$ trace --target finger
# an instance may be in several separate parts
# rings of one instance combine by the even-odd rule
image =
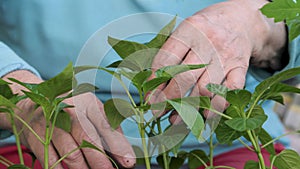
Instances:
[[[108,122],[104,112],[103,105],[100,101],[97,101],[98,108],[97,106],[89,106],[88,113],[88,117],[90,120],[95,126],[97,130],[101,135],[105,142],[108,147],[107,151],[111,152],[114,156],[114,157],[123,167],[130,168],[134,167],[135,163],[136,163],[134,151],[133,150],[127,139],[125,138],[123,133],[120,127],[115,130],[112,130],[110,125]]]
[[[187,92],[198,80],[198,79],[203,73],[205,69],[197,69],[195,70],[191,70],[181,73],[177,75],[173,78],[172,79],[163,90],[164,95],[166,95],[168,99],[183,97],[185,96]],[[202,64],[204,63],[200,56],[195,53],[191,50],[184,61],[182,63],[183,65],[194,64]]]
[[[106,169],[112,169],[113,167],[110,161],[105,153],[102,145],[101,140],[96,130],[90,121],[85,115],[80,115],[79,114],[78,119],[73,119],[72,122],[72,128],[71,133],[73,137],[78,144],[81,144],[83,140],[85,140],[91,143],[95,146],[99,148],[99,149],[104,151],[100,152],[97,150],[90,148],[83,148],[82,151],[89,165],[92,169],[99,169],[97,168]],[[77,113],[80,114],[84,114],[82,113]]]
[[[188,52],[190,48],[180,40],[175,38],[171,36],[162,47],[159,51],[158,53],[153,60],[151,68],[153,73],[152,74],[149,79],[150,80],[156,77],[154,72],[163,67],[171,65],[176,65],[181,63],[183,58],[185,57]],[[161,85],[156,88],[158,89],[163,89],[165,86],[165,84],[161,84]]]
[[[182,123],[183,122],[181,117],[179,116],[178,112],[174,111],[170,114],[169,118],[169,122],[174,125],[177,125]]]
[[[75,141],[72,136],[68,133],[59,128],[55,128],[54,131],[52,141],[53,144],[61,157],[70,152],[78,147],[77,143]],[[79,168],[84,169],[88,168],[83,155],[81,151],[80,150],[76,150],[76,151],[70,154],[63,160],[64,162],[68,167],[68,168],[73,169]]]
[[[226,86],[231,89],[242,89],[244,87],[246,79],[247,69],[247,68],[242,67],[239,67],[232,69],[227,75],[225,83]]]
[[[83,140],[90,142],[101,150],[104,150],[98,133],[94,126],[88,118],[87,115],[88,111],[87,110],[89,106],[95,104],[98,99],[91,93],[85,93],[71,98],[64,101],[66,103],[74,106],[74,108],[66,108],[65,110],[70,114],[72,123],[71,134],[74,139],[79,146]],[[113,168],[111,163],[104,151],[100,152],[97,150],[90,148],[83,148],[82,151],[87,161],[89,166],[96,169],[101,168],[105,169],[108,168]]]
[[[26,141],[30,149],[35,155],[43,167],[44,169],[45,167],[45,162],[44,164],[45,159],[44,157],[45,145],[40,142],[33,133],[29,131],[27,134],[27,131],[25,136],[27,140],[28,141]],[[48,152],[49,150],[48,157],[48,166],[52,166],[59,158],[52,144],[50,142],[50,144],[48,147]],[[32,125],[32,127],[40,137],[44,140],[45,140],[44,138],[45,124],[41,122],[43,122],[43,120],[41,120],[40,123],[36,123]],[[57,169],[63,169],[62,165],[60,164],[59,164],[54,168]]]

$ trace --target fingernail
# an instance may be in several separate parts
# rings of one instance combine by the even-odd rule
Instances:
[[[135,164],[136,163],[135,156],[132,156],[134,155],[127,153],[129,154],[124,155],[123,160],[123,164],[127,167],[133,167]]]

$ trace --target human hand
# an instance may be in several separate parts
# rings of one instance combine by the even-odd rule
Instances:
[[[70,105],[74,105],[74,108],[66,108],[65,111],[70,115],[72,123],[70,134],[59,128],[54,129],[52,140],[49,149],[49,166],[51,166],[61,157],[78,147],[83,140],[90,142],[104,151],[105,150],[110,153],[117,163],[127,168],[132,168],[135,163],[134,153],[130,145],[126,139],[122,134],[121,127],[113,131],[107,121],[103,108],[103,105],[93,93],[85,93],[65,100],[64,102]],[[96,169],[101,168],[114,168],[111,162],[107,157],[107,155],[95,150],[88,148],[84,148],[69,155],[64,161],[68,168],[88,168],[88,166]],[[35,109],[35,104],[29,99],[21,100],[17,105],[22,111],[17,113],[21,118],[25,120],[38,135],[43,139],[45,135],[45,120],[41,108]],[[44,146],[36,137],[36,136],[19,122],[17,122],[18,129],[22,129],[20,137],[23,144],[31,150],[42,164],[43,166],[44,156]],[[38,82],[39,80],[31,74],[22,77],[32,77],[33,81]],[[3,126],[10,130],[9,122],[3,122]],[[13,87],[15,92],[21,89],[17,87]],[[56,168],[63,168],[60,163]],[[16,78],[15,74],[8,76]],[[0,118],[5,119],[4,116]]]
[[[190,96],[195,96],[202,95],[212,97],[212,107],[219,111],[223,111],[227,105],[226,101],[219,96],[215,96],[206,89],[208,83],[223,84],[231,89],[244,88],[246,74],[249,66],[249,60],[254,66],[276,70],[281,68],[280,61],[282,52],[286,42],[286,35],[285,28],[283,23],[274,23],[272,19],[268,19],[261,14],[259,10],[267,1],[261,0],[248,1],[246,0],[232,0],[213,5],[200,11],[182,22],[163,46],[155,58],[152,65],[154,71],[160,68],[168,65],[183,64],[209,64],[205,69],[192,70],[175,76],[169,83],[162,85],[152,98],[151,102],[158,102],[166,99],[184,97],[191,88]]]

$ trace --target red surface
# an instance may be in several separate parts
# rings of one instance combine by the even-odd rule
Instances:
[[[246,148],[243,147],[226,153],[221,154],[215,157],[214,158],[214,166],[228,166],[233,167],[237,169],[243,169],[246,162],[250,160],[257,161],[258,161],[258,159],[256,153],[251,151]],[[280,153],[283,149],[284,151],[284,146],[280,144],[275,144],[275,149],[276,153]],[[262,154],[264,157],[264,159],[269,159],[269,153],[264,149],[262,150]],[[268,160],[265,161],[266,166],[270,166],[270,161]],[[197,169],[203,169],[206,167],[200,167]]]

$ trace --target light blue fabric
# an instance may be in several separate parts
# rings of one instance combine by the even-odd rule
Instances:
[[[0,40],[9,46],[16,54],[9,52],[6,46],[0,43],[0,74],[3,75],[13,70],[22,69],[27,69],[37,73],[33,67],[40,73],[41,77],[45,79],[52,77],[62,70],[70,61],[76,63],[81,50],[87,40],[100,28],[104,30],[106,25],[111,23],[121,17],[144,12],[160,12],[178,16],[184,18],[213,3],[219,2],[219,0],[203,0],[199,1],[181,0],[90,0],[84,1],[78,0],[50,1],[30,0],[32,1],[20,0],[0,0]],[[99,98],[104,101],[110,97],[112,80],[110,75],[100,72],[97,75],[96,85],[102,90],[97,94]],[[270,112],[270,119],[274,119],[278,125],[273,125],[269,122],[265,125],[274,137],[282,134],[283,128],[278,119],[272,112],[271,103],[266,106],[268,112]],[[290,66],[299,65],[299,40],[294,42],[290,46],[290,51],[292,52]],[[144,17],[147,22],[158,31],[166,22],[158,18]],[[190,135],[184,145],[186,149],[198,147],[203,148],[208,147],[205,145],[201,145]],[[100,63],[104,66],[119,58],[114,52],[109,51],[106,58]],[[119,27],[115,30],[109,29],[103,34],[103,38],[109,35],[118,36],[118,31],[122,31],[125,27]],[[137,129],[127,125],[123,124],[124,131],[129,135],[133,133],[137,133]],[[237,147],[237,145],[230,147],[221,145],[217,150],[216,154],[230,150]],[[248,77],[247,82],[249,88],[258,82],[254,78]],[[149,40],[152,36],[139,36],[130,38],[141,40],[145,42]],[[108,45],[105,38],[103,41],[99,41],[98,48]],[[132,29],[142,26],[139,22],[132,25]],[[117,87],[113,89],[115,93],[124,93]],[[89,55],[81,55],[88,60]],[[22,59],[29,63],[32,67],[28,66]],[[4,143],[3,139],[0,144]]]

